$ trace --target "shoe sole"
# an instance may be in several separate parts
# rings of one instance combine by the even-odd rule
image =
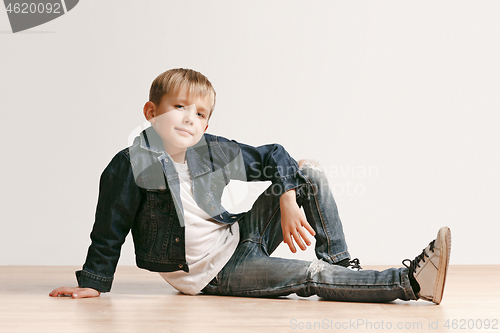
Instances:
[[[434,295],[432,301],[437,304],[440,304],[442,300],[449,262],[451,249],[451,230],[447,227],[443,227],[438,231],[438,236],[440,240],[441,245],[439,263],[438,272],[433,295]]]

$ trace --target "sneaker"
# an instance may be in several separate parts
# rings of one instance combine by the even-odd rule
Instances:
[[[349,261],[349,265],[346,267],[348,268],[355,271],[359,271],[363,269],[362,268],[360,265],[360,262],[358,258],[354,258],[354,259]]]
[[[447,227],[442,227],[439,231],[436,239],[431,242],[414,260],[407,259],[403,260],[403,265],[409,268],[409,278],[416,297],[439,304],[442,299],[449,261],[451,248],[451,230]],[[409,265],[405,264],[409,261]]]

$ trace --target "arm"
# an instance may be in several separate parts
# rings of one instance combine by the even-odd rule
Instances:
[[[104,171],[101,177],[100,184],[98,204],[97,204],[95,221],[91,235],[92,242],[88,250],[86,261],[82,270],[76,272],[79,287],[95,289],[102,292],[110,291],[116,266],[120,255],[122,245],[133,224],[141,199],[141,192],[135,181],[130,161],[125,152],[120,152],[113,159]]]
[[[215,137],[220,144],[226,160],[220,163],[228,165],[231,174],[229,178],[246,181],[270,181],[274,184],[273,193],[278,194],[282,194],[291,189],[297,188],[301,185],[306,184],[306,181],[299,171],[299,167],[297,163],[288,153],[281,144],[271,144],[255,147],[237,142],[233,140],[229,140],[222,137]]]
[[[102,174],[100,181],[99,197],[96,212],[95,221],[91,235],[92,242],[88,250],[86,261],[82,270],[76,272],[78,283],[78,288],[69,288],[63,287],[55,289],[48,295],[55,296],[66,294],[71,294],[74,298],[99,296],[100,292],[106,292],[110,291],[116,266],[120,255],[121,247],[132,226],[141,198],[140,188],[136,185],[129,160],[125,152],[120,152],[112,160]]]

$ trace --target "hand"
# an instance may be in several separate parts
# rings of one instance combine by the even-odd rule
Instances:
[[[284,242],[288,245],[292,253],[296,253],[296,249],[294,243],[294,239],[301,250],[305,250],[307,246],[312,245],[307,235],[306,230],[313,236],[316,234],[314,230],[307,221],[303,213],[300,209],[296,201],[296,191],[293,189],[284,193],[280,198],[281,222],[283,237]]]
[[[49,296],[54,297],[56,297],[60,295],[65,296],[70,296],[75,299],[80,298],[92,297],[96,297],[100,296],[100,292],[92,288],[67,287],[61,287],[52,291],[49,295]]]

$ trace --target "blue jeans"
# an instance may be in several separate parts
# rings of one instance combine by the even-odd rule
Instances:
[[[297,188],[297,203],[303,207],[307,220],[316,232],[316,243],[315,250],[318,260],[308,261],[269,257],[283,240],[281,225],[279,195],[273,194],[273,187],[269,187],[256,201],[251,209],[239,223],[240,231],[240,242],[232,257],[212,282],[202,290],[205,294],[220,295],[265,297],[285,296],[294,293],[304,297],[315,295],[328,300],[369,302],[388,302],[396,299],[409,300],[416,299],[409,281],[407,267],[393,268],[382,271],[369,270],[355,271],[334,264],[349,257],[347,246],[337,208],[325,174],[320,168],[307,162],[301,170],[308,180],[307,184]]]

